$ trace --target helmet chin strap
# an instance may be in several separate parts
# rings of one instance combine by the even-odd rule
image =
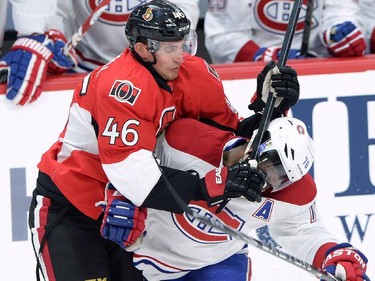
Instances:
[[[153,58],[153,61],[151,62],[146,61],[133,49],[135,48],[131,48],[131,51],[132,53],[140,63],[148,68],[147,66],[151,66],[155,64],[156,64],[157,60],[154,52],[150,51],[151,54]]]
[[[153,65],[157,63],[157,60],[154,52],[151,52],[151,54],[153,58],[153,62],[149,62],[149,64]]]

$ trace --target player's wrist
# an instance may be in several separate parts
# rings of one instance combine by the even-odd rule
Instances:
[[[228,169],[225,165],[224,167],[219,168],[209,171],[206,175],[201,181],[201,191],[200,193],[203,200],[207,201],[209,206],[213,206],[220,203],[226,199],[224,195],[226,182],[228,173]]]
[[[67,40],[63,33],[55,29],[51,29],[44,33],[49,39],[53,43],[51,48],[53,53],[53,59],[49,62],[48,67],[49,72],[55,73],[59,74],[64,72],[77,66],[78,64],[78,58],[74,48],[68,50],[70,51],[65,51]]]

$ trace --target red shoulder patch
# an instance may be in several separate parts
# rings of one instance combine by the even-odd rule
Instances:
[[[317,192],[316,184],[310,174],[306,174],[306,175],[296,182],[292,184],[286,188],[279,191],[275,192],[266,191],[262,196],[267,197],[280,201],[297,205],[303,205],[307,204],[311,202],[315,199]]]

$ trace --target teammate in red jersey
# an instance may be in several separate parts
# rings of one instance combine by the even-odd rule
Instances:
[[[103,239],[100,232],[102,216],[106,219],[109,210],[105,207],[105,215],[95,204],[103,199],[106,184],[111,181],[121,193],[136,206],[165,210],[178,213],[183,212],[169,192],[153,154],[158,136],[169,123],[184,116],[197,119],[219,127],[245,133],[249,127],[256,126],[258,115],[240,121],[239,116],[226,99],[220,79],[210,66],[203,59],[192,56],[196,45],[196,39],[190,31],[190,22],[178,7],[167,1],[152,1],[133,10],[127,23],[125,33],[130,47],[109,63],[89,73],[75,89],[67,123],[57,142],[43,155],[38,167],[40,171],[30,210],[30,224],[33,244],[41,271],[47,280],[85,280],[90,279],[137,280],[140,276],[131,265],[132,254],[125,252],[113,242]],[[263,174],[245,163],[217,171],[202,180],[186,172],[162,166],[165,175],[186,203],[199,199],[214,205],[233,197],[243,196],[252,201],[257,201],[264,182]],[[268,64],[259,76],[256,100],[260,110],[264,93],[276,93],[282,101],[274,111],[281,113],[297,102],[299,94],[299,86],[295,71],[289,67],[277,68]],[[112,202],[119,194],[107,193],[107,201]],[[134,241],[135,233],[126,233],[129,244]],[[128,215],[146,217],[146,212],[133,212]],[[135,232],[143,231],[144,225],[140,224]]]

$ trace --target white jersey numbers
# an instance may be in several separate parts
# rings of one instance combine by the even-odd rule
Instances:
[[[124,125],[122,129],[121,138],[123,143],[128,146],[132,146],[136,144],[138,141],[139,137],[138,132],[134,129],[129,126],[133,125],[137,126],[141,123],[137,120],[128,120]]]
[[[127,146],[133,146],[137,144],[139,138],[139,134],[135,128],[136,127],[140,124],[140,121],[132,119],[130,119],[124,123],[121,129],[121,141]],[[118,129],[118,123],[114,122],[114,118],[110,117],[108,120],[104,130],[102,134],[102,136],[107,137],[109,137],[109,142],[112,146],[113,145],[115,144],[118,137],[120,137],[120,133]]]
[[[102,136],[106,136],[110,138],[110,139],[109,143],[113,145],[114,143],[115,145],[116,138],[120,137],[119,136],[119,132],[117,130],[117,123],[113,123],[114,118],[112,117],[110,117],[107,122],[106,126],[102,134]]]

